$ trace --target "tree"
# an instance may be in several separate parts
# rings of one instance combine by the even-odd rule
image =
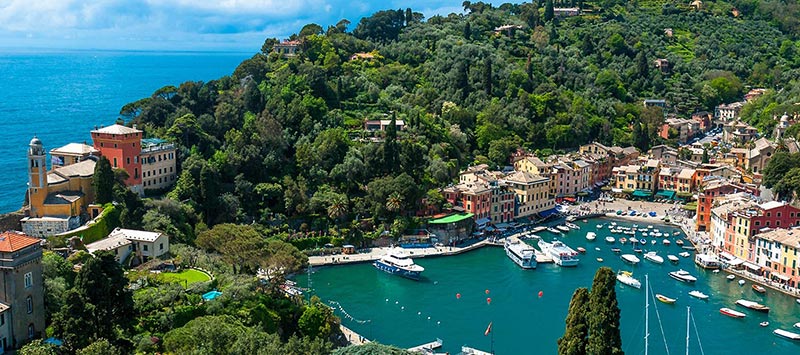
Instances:
[[[304,26],[303,27],[300,32],[298,36],[300,39],[307,37],[311,35],[318,35],[323,33],[323,28],[319,25],[315,23],[311,23]]]
[[[709,163],[709,159],[708,149],[703,148],[702,159],[702,163]]]
[[[762,172],[763,176],[762,182],[765,187],[771,188],[775,185],[793,168],[800,166],[800,154],[793,154],[786,152],[776,152]]]
[[[115,346],[106,339],[99,339],[88,346],[84,348],[77,351],[76,355],[122,355],[122,352]]]
[[[114,182],[115,184],[114,174],[110,162],[105,156],[101,156],[96,164],[92,182],[95,193],[95,201],[99,204],[105,204],[113,201],[114,191]]]
[[[614,273],[609,267],[602,267],[597,270],[594,278],[589,298],[588,333],[588,340],[586,346],[587,353],[592,354],[624,354],[621,348],[620,321],[620,311],[615,291],[616,281]]]
[[[550,22],[554,17],[554,7],[553,0],[546,0],[545,5],[544,15],[544,19],[546,22]]]
[[[791,169],[774,185],[773,190],[776,195],[776,199],[779,199],[787,201],[793,201],[797,199],[798,193],[800,193],[800,167],[795,167]]]
[[[58,349],[53,345],[49,343],[45,343],[42,339],[35,339],[22,347],[19,352],[20,355],[58,355],[59,353]]]
[[[386,209],[391,212],[396,212],[400,210],[402,206],[403,200],[402,196],[397,192],[394,192],[388,196],[386,203]]]
[[[386,135],[383,147],[384,151],[384,158],[385,170],[388,172],[396,171],[398,167],[399,149],[397,141],[396,114],[392,112],[392,117],[388,127],[386,127]]]
[[[338,320],[334,315],[331,308],[321,302],[317,296],[312,296],[310,303],[304,310],[298,321],[298,326],[302,334],[309,337],[326,339],[330,338],[333,334],[338,333]]]
[[[589,291],[585,288],[578,288],[573,294],[569,307],[568,314],[566,320],[566,329],[562,338],[558,339],[558,355],[582,355],[587,353],[586,350],[588,335],[589,300]]]

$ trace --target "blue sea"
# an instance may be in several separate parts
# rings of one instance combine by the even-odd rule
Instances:
[[[156,90],[166,85],[178,85],[185,81],[207,81],[232,74],[237,65],[254,53],[205,52],[82,51],[48,51],[0,50],[0,158],[0,170],[4,175],[0,182],[0,213],[15,211],[22,207],[27,182],[26,151],[30,139],[35,135],[40,138],[48,151],[71,142],[86,142],[91,145],[90,131],[94,126],[113,124],[124,104],[149,96]]]

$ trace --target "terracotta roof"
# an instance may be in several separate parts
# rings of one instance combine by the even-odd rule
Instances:
[[[93,133],[117,134],[124,134],[143,133],[140,130],[117,124],[115,124],[110,126],[90,131]]]
[[[23,233],[19,232],[3,232],[0,236],[0,252],[8,253],[20,250],[35,244],[40,243],[40,239],[28,236]]]

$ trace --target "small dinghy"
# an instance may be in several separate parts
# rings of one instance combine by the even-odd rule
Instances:
[[[766,327],[769,326],[769,322],[767,321],[765,321],[758,324],[762,327]]]

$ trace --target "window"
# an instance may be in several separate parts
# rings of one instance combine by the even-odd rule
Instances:
[[[159,246],[159,250],[163,250],[164,248],[163,243],[160,243]]]
[[[0,315],[0,326],[5,325],[5,313],[1,314]]]
[[[35,333],[34,325],[33,324],[29,324],[28,327],[28,338],[31,339],[34,337]]]
[[[27,296],[26,300],[27,312],[29,314],[33,312],[33,307],[32,298],[31,296]]]
[[[144,251],[148,251],[148,245],[144,244],[146,245],[143,245],[143,249]]]
[[[115,167],[119,166],[117,164],[117,158],[115,157],[113,161],[113,166]]]
[[[30,288],[33,284],[32,272],[29,272],[24,274],[24,282],[25,288]]]

